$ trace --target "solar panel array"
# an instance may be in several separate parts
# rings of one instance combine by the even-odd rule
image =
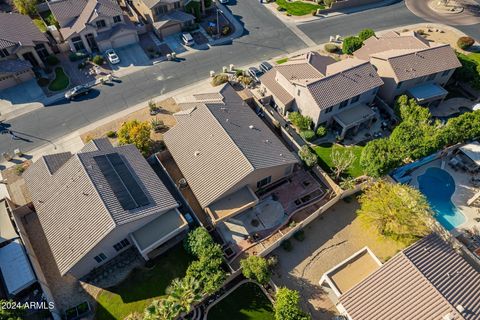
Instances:
[[[130,210],[147,205],[149,204],[149,200],[140,186],[118,153],[111,153],[105,155],[95,156],[94,159],[115,195],[124,210]]]

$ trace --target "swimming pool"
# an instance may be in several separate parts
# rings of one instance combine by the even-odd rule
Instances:
[[[456,206],[452,203],[451,198],[455,190],[455,182],[451,175],[443,169],[433,167],[427,169],[425,173],[417,178],[419,185],[419,189],[426,197],[435,213],[435,217],[440,224],[448,230],[452,230],[466,221],[465,217]]]

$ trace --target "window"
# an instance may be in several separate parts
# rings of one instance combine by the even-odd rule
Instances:
[[[75,37],[71,40],[74,46],[77,51],[82,50],[86,49],[85,48],[82,40],[81,37],[77,36],[79,37]]]
[[[9,56],[9,53],[7,49],[0,49],[0,57],[3,57],[1,58]]]
[[[360,98],[360,95],[356,95],[358,96],[353,97],[350,102],[351,104],[354,103],[358,102]]]
[[[130,245],[130,244],[129,240],[125,238],[125,239],[122,240],[114,245],[113,246],[116,251],[119,251],[126,247]]]
[[[160,15],[166,14],[168,11],[168,7],[165,5],[161,5],[155,8],[155,12],[157,16]]]
[[[47,59],[45,58],[49,56],[49,53],[46,48],[44,44],[42,42],[41,44],[37,44],[35,47],[35,49],[37,53],[41,59]]]
[[[329,113],[333,110],[333,106],[332,106],[330,107],[329,107],[325,109],[325,113]]]
[[[94,258],[98,264],[99,263],[100,263],[106,260],[107,258],[105,254],[104,253],[100,253],[100,254],[94,257]]]
[[[444,77],[448,75],[449,75],[450,71],[451,70],[446,70],[442,73],[442,77]]]
[[[347,106],[348,105],[348,101],[350,100],[344,100],[346,101],[342,101],[339,106],[339,109],[341,109]]]
[[[270,176],[268,177],[267,177],[257,182],[257,188],[261,188],[266,185],[268,185],[271,181],[271,176]]]
[[[181,6],[180,2],[174,2],[174,8],[176,9],[180,9],[181,7]]]
[[[401,88],[401,87],[403,83],[404,82],[399,82],[397,85],[397,89]]]
[[[106,24],[104,20],[100,20],[96,22],[96,25],[98,29],[100,29],[106,27]]]
[[[435,79],[436,74],[431,74],[427,77],[427,81],[431,81]]]
[[[119,15],[113,17],[113,22],[116,23],[121,22],[121,16]]]

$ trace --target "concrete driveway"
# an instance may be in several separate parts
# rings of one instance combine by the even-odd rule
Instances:
[[[138,70],[152,65],[150,60],[144,51],[139,44],[133,44],[123,47],[114,49],[120,59],[120,63],[113,65],[111,65],[113,70],[117,76],[125,75],[134,72]]]

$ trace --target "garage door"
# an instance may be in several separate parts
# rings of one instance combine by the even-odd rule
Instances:
[[[169,26],[161,29],[161,33],[163,38],[164,38],[173,34],[181,32],[181,28],[180,24],[176,24],[176,25]]]
[[[115,48],[126,46],[137,42],[137,35],[135,34],[126,34],[128,35],[123,35],[119,36],[112,40],[112,47]]]

